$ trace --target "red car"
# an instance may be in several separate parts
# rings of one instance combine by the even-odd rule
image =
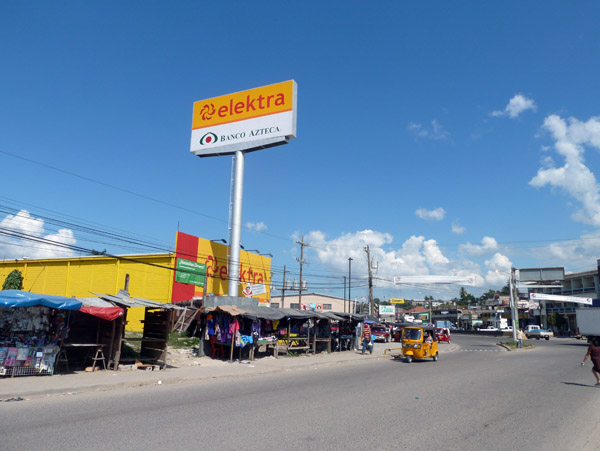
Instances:
[[[389,342],[390,336],[389,327],[388,327],[381,325],[373,325],[371,330],[372,336],[373,341],[378,341]]]

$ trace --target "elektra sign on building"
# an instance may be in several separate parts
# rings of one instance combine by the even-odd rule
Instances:
[[[192,131],[190,151],[200,157],[230,154],[240,150],[251,151],[287,143],[289,139],[296,137],[296,107],[297,85],[294,79],[279,83],[195,102],[193,110]]]

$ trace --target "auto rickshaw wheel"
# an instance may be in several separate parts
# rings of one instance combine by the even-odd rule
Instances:
[[[438,359],[438,354],[436,353],[437,354],[433,356],[433,360],[435,363]]]
[[[406,359],[407,363],[411,363],[413,361],[413,357],[409,355],[410,356],[406,356]]]

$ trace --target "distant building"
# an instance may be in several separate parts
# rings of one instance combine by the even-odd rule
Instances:
[[[579,297],[592,298],[596,306],[599,306],[600,293],[599,270],[592,270],[565,274],[565,278],[561,287],[537,289],[536,292],[555,295]],[[578,308],[584,308],[584,305],[570,302],[541,301],[539,309],[532,309],[530,312],[531,323],[539,324],[544,327],[548,327],[547,318],[554,313],[562,315],[567,321],[565,329],[576,332],[577,328],[575,310]]]
[[[289,308],[305,310],[341,312],[353,312],[356,301],[352,301],[337,297],[315,293],[303,293],[301,299],[301,306],[298,293],[290,294],[286,293],[284,297],[280,296],[272,296],[270,302],[270,306],[276,308]]]

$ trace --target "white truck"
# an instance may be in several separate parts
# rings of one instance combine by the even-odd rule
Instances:
[[[539,325],[528,325],[525,331],[525,334],[528,339],[532,339],[534,338],[538,340],[542,338],[548,340],[554,336],[553,331],[549,330],[542,329]]]
[[[577,325],[580,334],[586,337],[600,337],[600,308],[596,307],[597,308],[580,308],[576,309],[576,315]]]

